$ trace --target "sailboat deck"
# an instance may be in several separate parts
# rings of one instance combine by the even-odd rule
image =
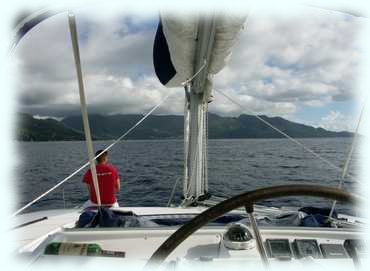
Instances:
[[[42,263],[53,261],[69,260],[81,262],[82,261],[89,265],[109,261],[113,263],[131,263],[141,268],[154,252],[178,227],[174,226],[146,227],[139,228],[135,227],[121,228],[76,228],[75,224],[80,214],[80,210],[76,209],[43,211],[31,213],[20,216],[23,220],[18,222],[25,223],[44,216],[48,218],[26,226],[15,229],[15,233],[18,237],[18,252],[31,262]],[[203,261],[207,262],[213,266],[218,262],[229,262],[237,267],[245,266],[245,263],[261,265],[257,247],[246,250],[232,250],[225,247],[223,239],[227,226],[208,225],[197,231],[186,240],[168,257],[167,262],[176,261],[185,267],[192,262],[200,267]],[[338,228],[324,228],[261,226],[260,230],[264,243],[268,239],[278,240],[282,239],[289,240],[290,245],[297,239],[315,239],[319,244],[338,244],[342,246],[346,239],[363,239],[363,233],[360,229]],[[77,243],[88,243],[99,244],[105,250],[125,252],[125,258],[110,258],[79,256],[44,255],[45,247],[52,242]],[[201,207],[189,208],[177,208],[143,207],[133,208],[125,207],[115,209],[124,212],[130,211],[141,217],[147,217],[176,218],[196,215],[205,209]],[[340,257],[336,259],[314,259],[314,262],[335,263],[341,262],[345,265],[353,266],[353,260],[346,253],[345,257]],[[294,265],[304,265],[306,260],[294,257],[288,262]],[[270,259],[277,264],[282,264],[276,259]],[[241,213],[237,211],[233,213],[237,215]]]

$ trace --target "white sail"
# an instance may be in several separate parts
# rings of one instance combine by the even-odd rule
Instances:
[[[185,204],[191,203],[207,197],[208,191],[207,152],[208,130],[208,104],[212,99],[212,77],[223,69],[230,58],[232,47],[236,41],[247,17],[230,16],[211,16],[206,18],[175,16],[162,16],[158,28],[154,45],[154,64],[156,73],[160,81],[167,87],[177,87],[186,85],[186,96],[184,136],[185,144],[183,195],[185,199]]]
[[[161,16],[161,25],[165,39],[167,44],[171,62],[176,72],[169,81],[164,84],[168,87],[177,87],[190,78],[196,73],[195,68],[195,63],[197,44],[199,22],[195,17]],[[215,33],[213,47],[211,52],[211,56],[207,65],[207,73],[211,75],[215,75],[225,67],[232,53],[232,47],[237,40],[240,30],[243,28],[246,17],[230,16],[222,16],[215,18]],[[205,86],[208,89],[212,86]]]

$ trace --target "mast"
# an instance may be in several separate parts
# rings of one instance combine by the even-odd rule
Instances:
[[[209,94],[206,89],[209,63],[215,36],[215,20],[213,16],[210,20],[200,20],[198,24],[197,41],[196,52],[194,62],[194,68],[193,75],[199,72],[190,85],[185,86],[186,96],[186,102],[184,116],[185,156],[183,194],[186,201],[191,203],[195,201],[200,200],[208,195],[208,180],[207,161],[208,121],[207,117],[208,113],[208,100]]]

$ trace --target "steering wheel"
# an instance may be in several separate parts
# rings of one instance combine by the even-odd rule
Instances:
[[[203,226],[207,224],[222,215],[233,210],[244,206],[249,214],[253,212],[253,204],[257,201],[280,197],[291,196],[308,196],[319,197],[350,203],[362,201],[361,197],[351,194],[340,189],[322,186],[312,185],[282,185],[259,189],[252,191],[243,193],[221,202],[199,214],[187,223],[182,226],[176,231],[156,250],[148,261],[145,267],[154,268],[160,265],[168,256],[176,248],[186,239],[192,234]]]

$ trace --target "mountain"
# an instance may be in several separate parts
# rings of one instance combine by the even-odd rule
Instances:
[[[20,113],[18,116],[18,120],[17,139],[21,141],[50,141],[73,140],[84,140],[84,134],[80,131],[75,131],[74,129],[67,127],[62,123],[56,120],[52,119],[36,119],[32,116],[27,114]]]
[[[247,115],[243,114],[236,118],[226,117],[222,117],[212,114],[209,118],[209,133],[211,138],[282,138],[284,136],[261,121],[252,115]],[[304,138],[327,137],[350,137],[354,134],[346,131],[337,132],[329,131],[322,128],[317,128],[310,126],[289,121],[280,117],[269,117],[263,115],[258,116],[283,132],[294,138]]]
[[[210,113],[209,116],[209,138],[279,138],[283,137],[282,135],[256,118],[255,116],[242,114],[238,117],[223,117]],[[146,139],[169,138],[183,138],[183,116],[166,115],[158,116],[150,116],[127,137],[131,139]],[[91,115],[89,118],[92,134],[100,138],[110,139],[119,137],[144,116],[142,115],[114,115],[110,116],[96,115]],[[259,116],[263,119],[267,121],[290,136],[299,138],[310,137],[350,137],[354,135],[349,132],[335,132],[289,121],[280,117],[275,117]],[[81,116],[70,116],[61,121],[65,126],[82,131],[82,120]]]
[[[64,118],[61,122],[51,119],[47,119],[43,120],[34,118],[30,115],[24,114],[20,114],[20,120],[17,135],[18,140],[27,141],[72,140],[84,140],[83,127],[81,116],[72,116]],[[283,137],[282,135],[256,118],[255,116],[242,114],[238,117],[223,117],[209,113],[209,138],[279,138]],[[183,138],[183,116],[169,115],[162,115],[160,116],[152,115],[128,135],[127,139],[174,139]],[[90,126],[93,139],[112,139],[117,138],[130,128],[144,116],[132,113],[131,115],[113,115],[109,116],[99,115],[89,115]],[[354,134],[345,131],[341,132],[335,132],[289,121],[280,117],[274,117],[260,116],[260,117],[287,134],[294,138],[331,137],[350,137]]]
[[[129,134],[127,138],[132,139],[147,139],[170,138],[183,138],[183,116],[167,115],[169,116],[162,116],[150,115],[145,121]],[[107,139],[117,138],[129,129],[143,117],[143,115],[114,115],[110,116],[96,115],[90,115],[89,118],[91,133],[97,137]],[[83,131],[82,116],[71,116],[62,120],[62,122],[65,126],[73,128],[73,129]]]

